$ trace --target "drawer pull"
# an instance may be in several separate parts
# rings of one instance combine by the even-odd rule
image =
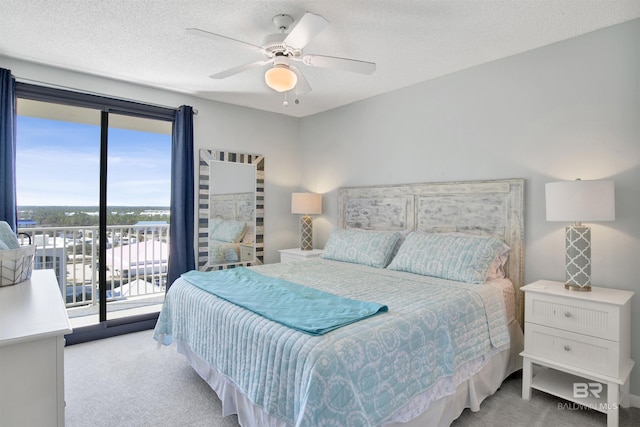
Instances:
[[[571,350],[570,346],[566,345],[564,345],[563,349],[568,352],[569,351]]]
[[[569,312],[565,312],[564,315],[566,318],[569,318],[573,315]]]

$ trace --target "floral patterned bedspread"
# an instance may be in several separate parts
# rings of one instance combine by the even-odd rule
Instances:
[[[388,306],[388,312],[340,328],[321,336],[313,336],[288,328],[228,302],[178,279],[169,290],[154,332],[156,340],[166,343],[173,339],[184,342],[197,354],[231,379],[256,405],[292,426],[377,426],[421,393],[425,393],[440,379],[454,376],[456,368],[493,350],[507,348],[509,344],[506,313],[501,292],[490,286],[461,283],[401,272],[321,259],[315,259],[298,263],[252,266],[261,273],[358,300],[380,302]]]

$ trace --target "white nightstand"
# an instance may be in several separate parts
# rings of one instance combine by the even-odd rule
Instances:
[[[523,353],[523,381],[522,398],[529,401],[532,388],[561,397],[569,401],[606,413],[608,427],[618,427],[620,402],[628,406],[629,375],[634,363],[630,358],[630,302],[633,292],[592,286],[592,292],[579,292],[566,290],[561,282],[541,280],[520,288],[525,292],[525,344]],[[540,371],[532,377],[532,364],[541,366]]]
[[[319,257],[323,254],[323,250],[317,249],[307,250],[303,250],[299,248],[294,248],[288,249],[279,250],[281,263],[287,263],[303,261],[313,258]]]
[[[254,261],[255,257],[255,246],[252,242],[251,244],[240,243],[240,261],[243,262],[250,262]]]

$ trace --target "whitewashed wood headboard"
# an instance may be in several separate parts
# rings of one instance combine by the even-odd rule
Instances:
[[[357,187],[345,187],[338,190],[339,203],[338,226],[345,228],[357,228],[373,230],[417,230],[427,232],[462,232],[499,237],[512,248],[505,269],[507,277],[513,282],[515,289],[516,317],[523,325],[523,299],[519,288],[524,285],[524,179],[508,179],[503,180],[430,183]]]
[[[253,216],[255,209],[255,192],[245,192],[243,193],[215,194],[209,195],[209,217],[214,218],[218,217],[227,220],[253,220]]]

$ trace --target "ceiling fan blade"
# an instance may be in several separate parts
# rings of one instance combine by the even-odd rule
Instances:
[[[305,55],[300,59],[305,65],[323,68],[330,68],[359,73],[364,74],[372,74],[376,69],[376,63],[364,61],[319,55]]]
[[[298,80],[294,89],[296,95],[303,95],[311,91],[312,89],[308,82],[300,70],[296,67],[292,65],[289,65],[289,69],[293,71],[296,75]]]
[[[311,39],[324,30],[330,23],[322,16],[307,12],[294,27],[286,37],[283,42],[289,46],[294,48],[301,49],[307,45]]]
[[[274,61],[270,60],[266,60],[264,61],[257,61],[242,65],[211,75],[210,78],[215,79],[223,79],[230,76],[243,72],[250,69],[255,68],[261,67],[270,63]]]
[[[263,52],[263,47],[259,46],[246,42],[235,39],[225,36],[213,33],[199,29],[195,28],[187,28],[186,31],[190,34],[208,38],[214,40],[221,41],[243,47],[243,48],[259,52]]]

